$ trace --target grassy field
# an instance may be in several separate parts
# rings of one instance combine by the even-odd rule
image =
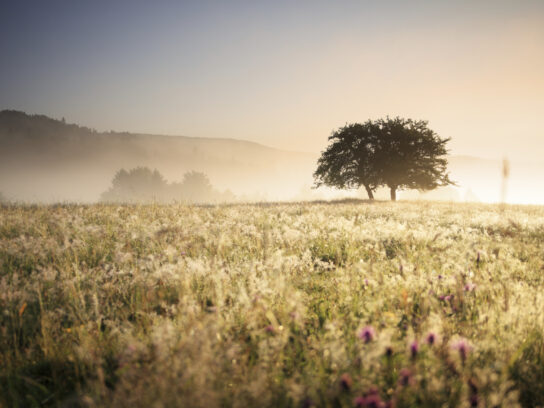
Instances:
[[[544,207],[422,203],[348,203],[245,205],[211,207],[167,206],[0,206],[0,407],[60,406],[65,407],[205,407],[224,406],[447,407],[544,406]]]

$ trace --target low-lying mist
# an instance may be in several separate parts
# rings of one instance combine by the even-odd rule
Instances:
[[[100,133],[90,129],[41,116],[3,110],[0,114],[0,190],[3,200],[46,203],[61,202],[93,203],[99,201],[105,192],[111,189],[115,175],[122,169],[127,170],[143,167],[158,171],[168,183],[181,184],[187,172],[204,173],[215,190],[230,193],[216,201],[266,201],[331,199],[346,197],[366,198],[365,191],[340,191],[326,188],[312,189],[312,177],[319,155],[278,150],[248,141],[134,134],[111,132]],[[404,191],[399,193],[399,199],[417,199],[494,202],[501,201],[502,182],[502,160],[488,160],[466,156],[453,156],[448,159],[451,177],[459,186],[439,189],[430,192]],[[506,201],[510,203],[544,204],[544,164],[513,163],[507,183]],[[388,191],[377,193],[377,199],[388,199]],[[187,196],[179,195],[171,197],[190,201]]]

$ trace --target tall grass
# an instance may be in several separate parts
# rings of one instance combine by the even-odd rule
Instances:
[[[0,405],[7,407],[59,406],[171,407],[184,406],[394,406],[399,407],[544,406],[544,207],[530,207],[423,203],[280,204],[267,206],[244,205],[209,207],[169,206],[3,206],[0,211]]]

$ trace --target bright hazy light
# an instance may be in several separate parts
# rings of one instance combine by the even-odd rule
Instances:
[[[452,166],[452,174],[460,183],[457,195],[487,202],[501,201],[501,169],[491,169],[506,156],[513,162],[506,201],[516,203],[544,203],[544,127],[541,120],[544,106],[544,1],[397,1],[197,2],[60,2],[28,4],[18,1],[4,7],[0,16],[0,45],[3,51],[0,100],[0,108],[43,114],[96,129],[210,138],[230,138],[252,141],[281,150],[308,153],[294,175],[286,169],[289,180],[277,178],[284,174],[275,162],[255,164],[272,169],[265,181],[228,178],[224,169],[188,168],[183,164],[161,168],[161,160],[150,150],[148,163],[119,160],[119,166],[153,164],[171,180],[179,180],[184,170],[207,170],[213,183],[241,192],[271,198],[313,196],[297,192],[309,189],[317,155],[326,147],[328,134],[344,124],[395,115],[429,121],[429,127],[450,140],[451,155],[490,159],[481,172],[478,166]],[[45,182],[18,187],[19,179],[36,180],[35,174],[1,167],[0,190],[6,195],[28,197]],[[114,164],[100,178],[79,183],[90,185],[93,191],[84,193],[86,200],[108,185]],[[58,194],[47,189],[54,199],[83,197],[71,182],[64,183]],[[251,159],[230,156],[221,160],[241,161],[251,173]],[[14,186],[26,190],[21,195]],[[46,173],[54,170],[41,168]]]

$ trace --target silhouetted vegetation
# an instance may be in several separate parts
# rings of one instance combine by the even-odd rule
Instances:
[[[433,131],[427,127],[427,122],[398,118],[389,118],[346,125],[335,132],[329,138],[330,144],[318,161],[318,167],[314,174],[316,186],[325,185],[340,188],[365,188],[370,199],[374,199],[374,193],[379,186],[387,186],[390,190],[392,201],[396,200],[397,189],[417,189],[421,191],[431,190],[437,187],[454,184],[447,175],[447,160],[443,157],[448,153],[445,146],[449,139],[442,139]]]
[[[124,169],[119,170],[113,178],[111,188],[101,195],[101,200],[105,202],[143,203],[152,201],[161,202],[183,201],[197,203],[223,202],[232,201],[236,198],[230,191],[220,192],[213,188],[206,174],[194,171],[185,173],[182,183],[168,183],[158,170],[152,170],[146,167],[137,167],[128,171]]]

